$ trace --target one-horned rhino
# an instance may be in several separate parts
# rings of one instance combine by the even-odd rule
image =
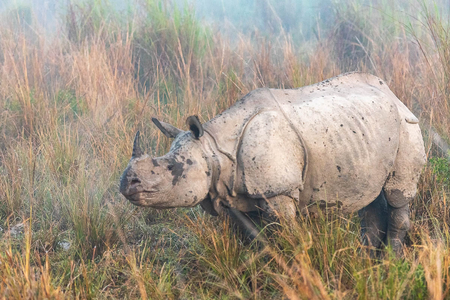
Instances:
[[[420,173],[426,159],[423,141],[417,119],[379,77],[362,73],[348,73],[308,86],[297,89],[259,89],[252,91],[232,106],[211,120],[203,124],[194,116],[187,118],[188,131],[183,131],[163,122],[153,119],[156,126],[168,137],[174,139],[169,152],[162,157],[152,158],[142,152],[139,146],[139,134],[136,135],[132,157],[121,178],[120,192],[135,205],[158,208],[191,207],[199,204],[210,214],[217,215],[231,211],[250,212],[261,209],[271,214],[283,215],[287,219],[295,217],[297,209],[301,212],[314,210],[318,207],[339,207],[342,212],[359,211],[364,232],[363,237],[367,244],[378,247],[386,240],[398,253],[401,249],[403,240],[409,227],[409,202],[415,197]]]

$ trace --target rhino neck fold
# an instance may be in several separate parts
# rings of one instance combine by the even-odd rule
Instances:
[[[219,180],[221,172],[221,167],[218,156],[215,151],[216,147],[216,142],[214,137],[206,130],[204,131],[208,134],[203,136],[206,141],[204,148],[205,150],[205,157],[208,167],[208,172],[210,172],[211,180],[209,190],[209,194],[212,201],[213,201],[217,198],[218,194],[217,188],[217,184]]]
[[[232,150],[229,153],[226,148],[219,144],[219,142],[216,138],[208,129],[204,129],[204,130],[210,138],[208,139],[212,152],[213,169],[214,171],[212,183],[212,188],[216,193],[215,197],[219,196],[226,199],[225,190],[220,188],[219,185],[223,185],[225,187],[227,195],[233,197],[237,196],[235,189],[237,177],[237,152],[241,145],[243,135],[247,126],[251,121],[252,119],[265,110],[263,109],[258,109],[251,115],[245,119],[239,130],[234,133],[235,140],[232,147],[228,149]],[[224,163],[221,165],[221,160]],[[223,160],[229,160],[226,162]],[[212,140],[212,143],[209,141]]]
[[[281,113],[288,123],[291,128],[296,134],[299,140],[302,145],[303,151],[304,160],[304,164],[302,172],[302,183],[300,189],[301,190],[303,190],[305,182],[306,175],[308,164],[308,153],[305,142],[304,142],[303,138],[298,129],[293,123],[286,112],[283,108],[278,100],[275,96],[270,89],[267,88],[267,90],[271,96],[278,108]]]

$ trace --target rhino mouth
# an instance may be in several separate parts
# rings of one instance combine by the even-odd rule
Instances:
[[[151,196],[156,193],[154,192],[149,192],[146,191],[142,192],[137,192],[131,195],[125,197],[132,203],[130,204],[132,204],[136,206],[151,207],[157,209],[161,209],[172,208],[172,206],[167,206],[164,202],[156,201],[155,203],[155,197]]]
[[[138,203],[144,203],[147,199],[148,201],[149,196],[155,192],[138,191],[140,192],[135,192],[131,194],[125,196],[129,201],[136,205],[138,205]]]

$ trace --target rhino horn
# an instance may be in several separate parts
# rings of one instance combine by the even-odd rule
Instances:
[[[133,145],[132,158],[138,158],[143,155],[143,152],[140,147],[140,131],[137,131],[136,135],[135,136]]]

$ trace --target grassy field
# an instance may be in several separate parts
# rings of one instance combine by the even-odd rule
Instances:
[[[420,2],[378,0],[369,5],[364,1],[350,0],[344,5],[325,0],[323,9],[307,21],[295,17],[301,10],[294,0],[261,1],[262,5],[247,6],[251,17],[230,16],[243,22],[235,28],[221,16],[216,23],[196,16],[194,7],[160,0],[142,0],[119,12],[104,1],[71,2],[58,18],[59,29],[51,33],[40,26],[30,6],[16,5],[2,11],[0,17],[0,293],[3,299],[117,298],[168,299],[450,299],[450,171],[448,145],[450,133],[450,33],[448,1]],[[184,129],[185,117],[195,114],[207,121],[253,89],[260,87],[297,88],[352,70],[370,72],[384,79],[392,90],[420,119],[428,157],[419,186],[419,193],[411,205],[412,227],[407,237],[404,258],[397,258],[387,248],[379,260],[371,259],[360,243],[358,216],[325,215],[313,220],[300,220],[292,226],[273,226],[268,245],[247,242],[238,237],[225,220],[208,216],[199,207],[160,211],[133,206],[118,193],[118,181],[131,156],[132,140],[136,131],[141,130],[148,154],[161,155],[169,149],[170,141],[157,131],[150,120],[153,116]],[[242,1],[232,0],[237,7]]]

